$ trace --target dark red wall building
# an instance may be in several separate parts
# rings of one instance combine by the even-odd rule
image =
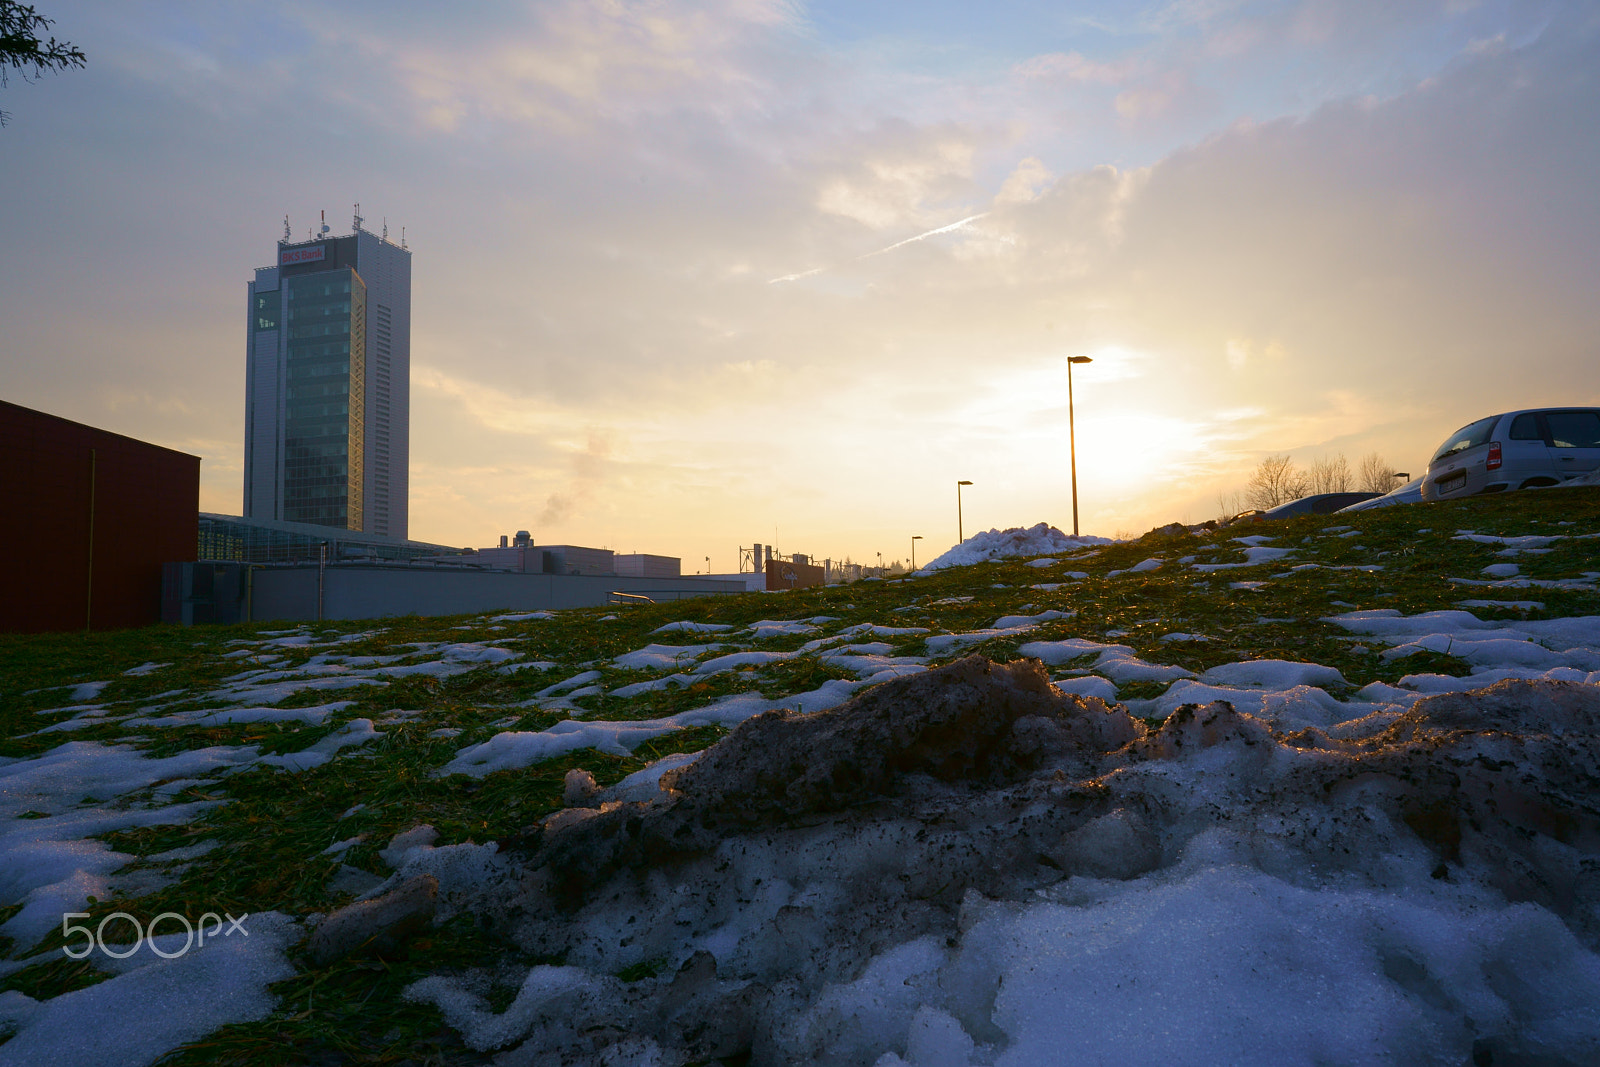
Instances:
[[[815,565],[798,563],[780,559],[768,559],[765,563],[766,588],[768,591],[820,587],[825,584],[825,569]]]
[[[30,632],[137,627],[160,621],[162,563],[196,559],[200,458],[8,403],[0,400],[0,569],[0,632]]]

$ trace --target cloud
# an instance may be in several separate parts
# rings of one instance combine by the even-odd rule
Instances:
[[[271,250],[284,211],[302,221],[355,200],[409,231],[414,254],[413,535],[476,544],[519,514],[582,544],[648,531],[649,549],[702,557],[701,542],[780,523],[821,555],[856,554],[912,523],[938,528],[952,476],[981,478],[985,523],[1059,521],[1064,471],[1060,357],[1097,354],[1076,382],[1086,514],[1125,527],[1167,519],[1188,485],[1204,501],[1264,451],[1379,448],[1407,467],[1445,430],[1510,403],[1590,400],[1600,221],[1593,210],[1600,49],[1586,9],[1562,4],[1549,32],[1521,14],[1420,5],[1178,4],[1096,35],[949,74],[829,45],[785,4],[557,3],[436,11],[425,6],[175,6],[140,20],[110,7],[90,21],[91,69],[32,95],[5,136],[35,165],[0,173],[0,193],[31,208],[11,219],[7,245],[30,250],[0,292],[8,344],[26,357],[0,364],[7,397],[164,442],[236,442],[242,402],[242,286]],[[235,470],[238,445],[214,446],[206,474]],[[237,501],[237,474],[207,490]]]

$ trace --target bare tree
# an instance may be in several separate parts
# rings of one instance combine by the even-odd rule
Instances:
[[[1359,465],[1357,481],[1361,492],[1386,493],[1395,488],[1394,482],[1395,470],[1379,453],[1373,452],[1363,457]]]
[[[1244,510],[1244,500],[1242,492],[1238,490],[1232,490],[1227,492],[1219,493],[1217,499],[1219,510],[1218,522],[1231,518]]]
[[[1248,483],[1245,493],[1248,501],[1254,508],[1267,509],[1296,499],[1307,494],[1307,481],[1288,455],[1270,455],[1263,459]]]
[[[1311,493],[1340,493],[1350,491],[1353,479],[1349,465],[1344,455],[1341,453],[1333,457],[1319,457],[1311,466],[1306,479]]]

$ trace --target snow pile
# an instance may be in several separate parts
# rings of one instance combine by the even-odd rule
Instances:
[[[527,969],[510,1007],[496,1013],[483,995],[494,967],[415,982],[407,996],[437,1006],[475,1051],[507,1050],[497,1062],[681,1063],[719,1059],[944,1067],[1070,1063],[1590,1063],[1600,1061],[1600,898],[1593,795],[1600,782],[1600,687],[1508,681],[1480,693],[1432,698],[1401,714],[1288,734],[1220,703],[1182,709],[1154,733],[1122,711],[1052,689],[1036,664],[992,665],[975,657],[884,686],[826,715],[761,715],[695,760],[645,784],[646,803],[611,803],[548,829],[504,892],[484,897],[485,919],[524,952],[565,964]],[[1242,683],[1293,681],[1264,660]],[[643,967],[654,975],[625,982],[614,976]]]
[[[1057,528],[1042,522],[1030,528],[1013,528],[1002,531],[995,529],[974,535],[923,566],[921,570],[930,572],[949,567],[970,565],[1003,558],[1047,556],[1058,553],[1071,553],[1088,546],[1112,543],[1111,539],[1092,536],[1069,537]]]

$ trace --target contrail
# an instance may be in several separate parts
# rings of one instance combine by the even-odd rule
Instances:
[[[955,222],[900,241],[883,249],[857,257],[857,261],[887,253],[908,244],[923,240],[929,237],[953,231],[964,227],[973,221],[985,217],[989,212],[976,214]]]
[[[796,280],[822,272],[825,268],[820,267],[797,273],[787,275],[769,280],[768,284],[774,284]]]
[[[983,212],[902,240],[884,248],[855,257],[851,262],[856,262],[888,253],[905,245],[923,240],[930,237],[960,229],[977,220],[986,216],[989,212]],[[792,281],[820,273],[830,268],[820,267],[801,272],[770,279],[768,285]]]

